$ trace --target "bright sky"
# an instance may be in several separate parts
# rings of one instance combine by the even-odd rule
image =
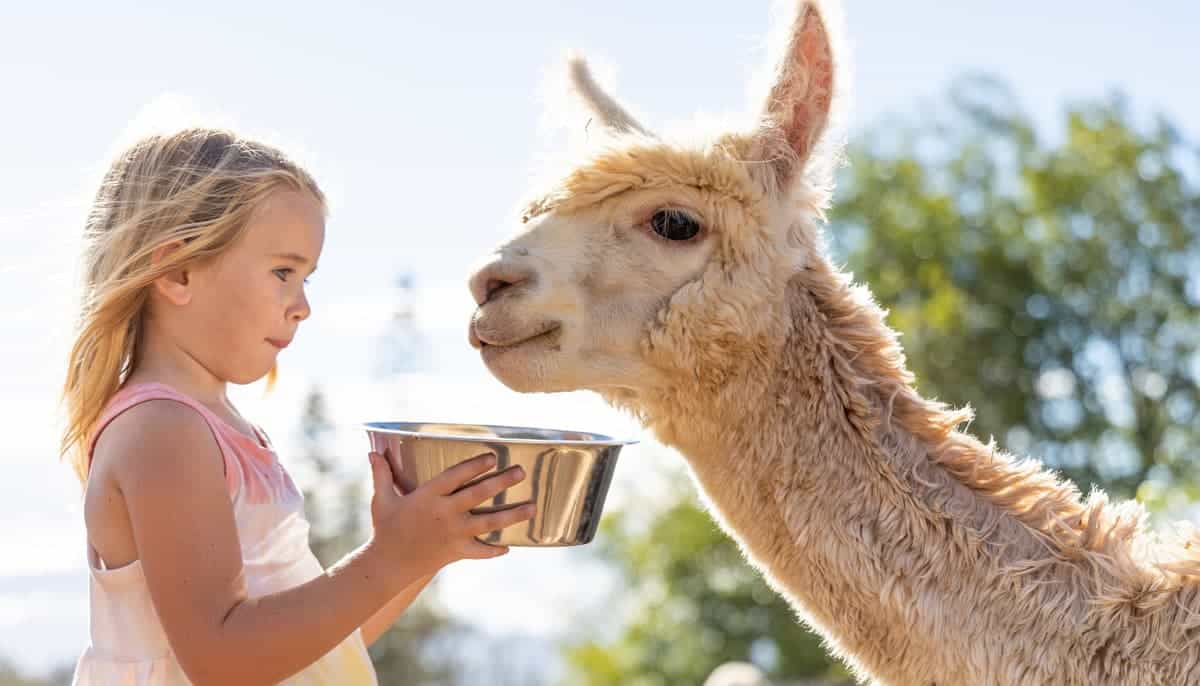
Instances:
[[[32,671],[74,659],[86,642],[86,582],[82,520],[71,475],[54,461],[57,435],[55,398],[68,343],[76,237],[103,164],[118,140],[151,119],[183,124],[185,114],[201,114],[279,144],[308,163],[333,200],[325,252],[310,290],[315,314],[281,360],[283,378],[278,392],[264,400],[257,387],[235,389],[235,402],[274,436],[286,463],[295,444],[300,398],[314,382],[325,387],[339,427],[338,452],[358,461],[368,448],[357,422],[405,418],[528,424],[637,435],[637,427],[590,396],[517,396],[491,379],[465,342],[471,304],[464,283],[471,264],[515,228],[509,218],[541,150],[556,139],[542,125],[545,74],[569,48],[580,48],[651,127],[747,108],[747,78],[760,66],[769,13],[765,3],[633,2],[419,3],[250,3],[225,1],[158,5],[112,0],[102,3],[9,3],[0,13],[0,68],[7,96],[0,114],[0,357],[6,361],[0,400],[5,475],[0,484],[0,652]],[[1191,138],[1200,134],[1200,91],[1194,88],[1200,4],[1181,2],[1134,3],[1096,0],[1081,14],[1076,3],[858,0],[846,4],[848,44],[853,54],[851,134],[892,112],[912,113],[941,94],[951,78],[971,70],[1005,78],[1039,123],[1051,132],[1063,104],[1120,89],[1129,94],[1139,114],[1166,113]],[[451,610],[494,631],[526,633],[553,639],[570,629],[568,609],[600,601],[608,577],[587,562],[587,549],[520,551],[502,560],[447,569],[441,597]],[[418,322],[430,347],[418,371],[382,382],[369,373],[394,300],[393,277],[403,269],[416,273]],[[640,477],[651,466],[679,466],[679,458],[649,440],[624,452],[611,505],[652,500],[656,489]]]

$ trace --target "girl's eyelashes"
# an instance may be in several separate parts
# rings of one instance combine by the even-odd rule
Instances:
[[[295,272],[295,269],[284,267],[286,268],[278,268],[273,270],[273,273],[279,277],[282,282],[287,282],[289,275]],[[306,285],[310,283],[310,278],[306,278],[302,281]]]

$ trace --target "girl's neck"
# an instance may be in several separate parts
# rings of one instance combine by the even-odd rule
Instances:
[[[188,396],[205,405],[212,407],[227,407],[229,403],[224,386],[217,388],[198,383],[172,370],[156,368],[157,367],[138,365],[135,369],[125,380],[122,385],[126,387],[142,384],[162,384]]]
[[[124,382],[126,386],[141,383],[160,383],[170,386],[204,404],[216,408],[226,408],[230,406],[226,393],[227,382],[215,375],[191,354],[173,342],[168,336],[149,328],[143,334],[138,353],[131,372]]]

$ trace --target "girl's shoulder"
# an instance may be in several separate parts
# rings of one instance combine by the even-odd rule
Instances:
[[[146,399],[122,410],[106,421],[95,438],[92,450],[92,468],[103,465],[104,471],[119,481],[125,481],[131,478],[145,479],[155,474],[175,475],[176,479],[198,468],[223,473],[223,451],[211,420],[195,408],[175,399],[163,397]]]
[[[223,478],[230,498],[236,497],[242,471],[234,458],[235,452],[225,424],[201,403],[165,384],[139,383],[123,387],[109,401],[96,426],[89,448],[89,475],[97,471],[120,490],[127,486],[123,483],[135,478],[144,481],[159,473],[164,479],[163,486],[173,485],[170,479],[186,485],[188,471],[194,469],[213,470]]]
[[[134,529],[145,531],[145,521],[171,522],[182,507],[195,515],[197,509],[229,508],[228,488],[223,469],[223,453],[205,417],[186,405],[164,398],[155,398],[127,407],[107,419],[94,444],[84,499],[84,514],[90,544],[107,568],[119,567],[140,558]],[[213,493],[212,502],[198,506],[196,497],[204,493]]]
[[[165,470],[164,479],[197,467],[197,461],[207,469],[222,469],[229,500],[250,504],[293,504],[300,493],[280,463],[264,431],[252,423],[249,434],[194,399],[166,385],[149,383],[123,388],[110,402],[99,423],[92,459],[110,461],[117,478],[125,479],[148,474],[153,470]],[[188,462],[180,468],[179,461]]]

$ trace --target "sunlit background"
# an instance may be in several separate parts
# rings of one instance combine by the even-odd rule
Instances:
[[[624,451],[608,509],[650,516],[673,502],[687,476],[681,459],[589,394],[517,396],[491,378],[465,341],[472,304],[464,282],[472,264],[516,228],[511,217],[544,153],[553,153],[566,137],[544,108],[557,97],[551,72],[571,47],[595,59],[600,76],[653,128],[747,108],[747,82],[761,64],[769,14],[766,2],[296,3],[141,3],[115,0],[102,3],[8,3],[0,11],[0,132],[0,428],[0,683],[20,672],[32,681],[71,664],[87,643],[88,605],[83,523],[75,479],[55,458],[59,431],[57,400],[73,315],[76,250],[87,203],[114,147],[151,128],[200,121],[227,124],[281,146],[310,167],[332,200],[325,251],[309,291],[314,313],[281,359],[279,387],[268,396],[259,385],[231,389],[235,404],[271,434],[285,463],[312,489],[319,479],[360,480],[367,475],[362,421],[408,419],[540,425],[639,437],[643,442]],[[1200,92],[1195,86],[1200,5],[1182,2],[859,2],[845,3],[852,100],[847,123],[850,136],[896,148],[900,127],[919,126],[955,111],[950,95],[966,75],[985,74],[1008,87],[986,107],[1027,115],[1043,146],[1070,139],[1067,108],[1125,95],[1124,120],[1150,137],[1160,116],[1185,143],[1177,161],[1195,189]],[[553,683],[568,677],[567,643],[616,640],[635,609],[634,592],[603,544],[581,548],[517,551],[502,560],[455,565],[443,571],[425,603],[438,618],[465,628],[461,644],[446,638],[440,659],[477,666],[468,645],[501,645],[511,649],[510,683]],[[1061,406],[1044,426],[1014,426],[998,408],[991,429],[1029,447],[1070,420]],[[1052,399],[1070,396],[1077,384],[1071,372],[1039,376],[1027,391]],[[302,419],[314,393],[320,393],[332,429],[306,442]],[[781,647],[758,643],[744,658],[778,667]],[[340,474],[317,477],[305,455],[315,452],[339,464]],[[1154,400],[1178,389],[1158,388],[1151,367],[1133,384]],[[1200,289],[1185,284],[1179,310],[1194,318]],[[1131,494],[1156,473],[1141,469],[1125,489]],[[872,238],[859,239],[834,241],[849,253]],[[939,366],[918,357],[936,384]],[[1195,234],[1195,206],[1182,222]],[[854,207],[869,207],[874,199],[858,195]]]

